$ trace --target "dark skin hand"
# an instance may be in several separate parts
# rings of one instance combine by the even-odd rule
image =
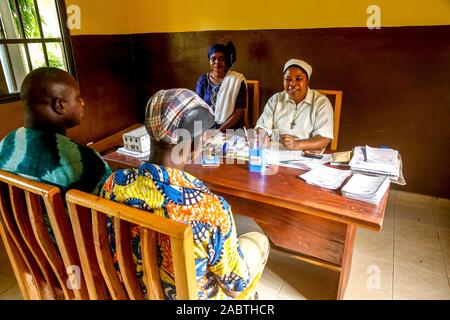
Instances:
[[[294,136],[285,134],[280,136],[280,143],[285,147],[291,150],[308,150],[312,151],[325,149],[328,144],[332,141],[328,138],[325,138],[319,135],[309,139],[305,140],[299,140]]]

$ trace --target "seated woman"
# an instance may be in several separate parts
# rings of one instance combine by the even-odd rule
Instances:
[[[103,197],[159,215],[180,222],[191,225],[194,237],[196,274],[198,283],[198,295],[200,299],[225,299],[236,298],[244,289],[247,297],[253,295],[255,283],[253,279],[262,273],[269,254],[269,242],[266,236],[258,232],[250,232],[237,237],[235,222],[229,204],[221,197],[214,194],[199,180],[182,169],[191,157],[191,144],[195,145],[203,134],[214,122],[214,116],[209,106],[192,91],[185,89],[171,89],[158,91],[149,101],[146,111],[145,125],[151,140],[150,160],[137,169],[124,169],[116,171],[106,182],[101,193]],[[168,299],[176,299],[176,290],[169,238],[160,234],[158,239],[159,257],[159,264],[162,286]],[[133,237],[132,242],[137,274],[142,278],[139,232],[136,228],[131,233]],[[111,236],[111,248],[115,254],[114,236]],[[142,281],[141,286],[145,294],[146,288]],[[110,236],[114,229],[110,223]]]
[[[284,91],[274,94],[268,101],[263,112],[258,120],[255,128],[268,134],[271,135],[274,130],[280,130],[280,142],[284,147],[294,150],[302,150],[321,151],[328,145],[333,138],[333,109],[330,102],[327,97],[314,90],[309,88],[309,83],[312,71],[312,67],[304,61],[297,59],[291,59],[285,63],[283,71]]]
[[[208,52],[208,57],[211,69],[211,71],[202,75],[197,81],[196,92],[213,110],[215,114],[215,124],[212,128],[217,128],[224,132],[229,128],[238,128],[244,125],[243,121],[245,116],[247,88],[245,79],[242,74],[229,69],[236,60],[236,51],[232,42],[228,42],[227,46],[220,44],[216,44],[211,47]]]

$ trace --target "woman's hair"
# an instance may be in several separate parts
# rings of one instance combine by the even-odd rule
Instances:
[[[213,54],[217,52],[221,52],[224,53],[226,66],[228,69],[235,63],[236,59],[236,49],[234,45],[230,40],[227,44],[228,45],[219,44],[215,44],[209,48],[208,53],[208,59],[210,59]]]

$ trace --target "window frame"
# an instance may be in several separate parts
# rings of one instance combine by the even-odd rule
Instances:
[[[44,38],[40,14],[39,13],[39,8],[37,4],[37,0],[33,0],[36,12],[40,36],[40,38],[28,39],[26,38],[20,8],[19,10],[18,0],[14,0],[18,12],[21,38],[15,39],[0,39],[0,44],[4,45],[13,44],[24,44],[27,57],[27,62],[30,70],[33,70],[28,48],[28,44],[33,43],[38,43],[43,45],[44,58],[48,66],[48,56],[45,44],[59,42],[63,47],[63,53],[67,67],[67,71],[77,79],[72,45],[70,33],[66,23],[68,19],[66,5],[64,0],[55,0],[56,9],[58,17],[59,26],[61,31],[61,38]],[[19,101],[20,99],[20,92],[6,94],[0,95],[0,104]],[[11,59],[9,56],[9,50],[5,50],[8,56],[8,63],[11,69]]]

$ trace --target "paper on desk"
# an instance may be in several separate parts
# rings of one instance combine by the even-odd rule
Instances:
[[[307,183],[321,187],[334,190],[338,189],[343,183],[351,174],[351,170],[341,170],[333,168],[328,167],[323,165],[321,165],[299,176],[300,178],[304,179]]]
[[[381,163],[395,165],[398,161],[398,151],[393,149],[381,148],[374,148],[366,145],[365,150],[366,156],[366,160],[367,162],[376,163]]]
[[[352,158],[349,164],[352,170],[366,172],[370,173],[383,175],[390,176],[396,179],[399,177],[400,162],[397,159],[394,163],[376,162],[369,162],[365,161],[364,156],[364,150],[360,147],[355,147]]]
[[[367,202],[374,203],[379,203],[383,197],[389,186],[390,182],[389,177],[377,176],[371,176],[360,174],[354,174],[342,189],[343,196]]]
[[[310,170],[322,165],[330,162],[332,155],[330,154],[323,154],[323,158],[321,159],[312,158],[301,156],[297,159],[293,160],[281,161],[277,163],[275,165],[291,167],[306,170]]]
[[[272,144],[271,148],[268,149],[267,154],[267,162],[270,164],[279,164],[280,161],[287,161],[300,160],[302,157],[303,152],[302,151],[294,150],[282,149],[278,146],[273,146]]]

